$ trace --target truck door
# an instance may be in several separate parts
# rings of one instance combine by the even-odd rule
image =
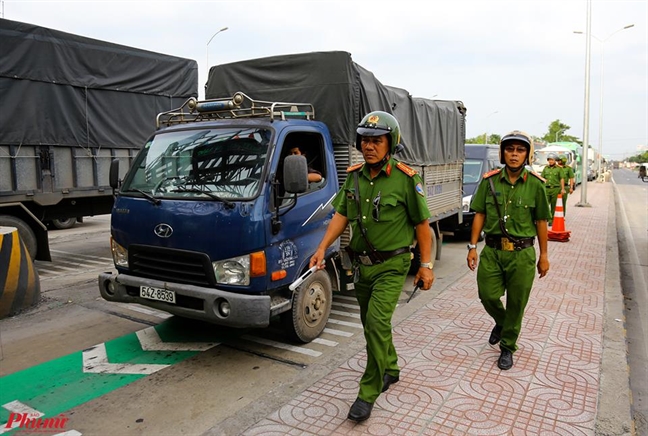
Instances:
[[[278,231],[270,230],[270,245],[266,253],[269,272],[282,269],[287,271],[287,278],[276,283],[278,285],[289,284],[301,274],[325,233],[326,226],[334,213],[330,201],[337,191],[336,177],[330,177],[335,167],[331,165],[332,159],[326,157],[324,136],[319,132],[294,131],[283,136],[283,143],[277,147],[278,162],[276,176],[279,183],[276,188],[280,197],[277,205],[271,204],[271,209],[278,208],[280,225]],[[305,155],[309,172],[309,185],[307,191],[297,196],[296,203],[293,195],[286,194],[281,184],[284,160],[286,156],[297,153]]]

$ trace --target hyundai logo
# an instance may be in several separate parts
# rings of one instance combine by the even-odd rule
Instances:
[[[172,235],[173,231],[172,227],[169,225],[164,223],[160,223],[162,224],[158,224],[154,229],[154,232],[158,237],[163,238],[168,238]]]

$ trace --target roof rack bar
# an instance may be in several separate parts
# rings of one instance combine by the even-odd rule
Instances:
[[[193,97],[189,98],[180,108],[160,113],[156,119],[156,125],[158,129],[162,126],[166,126],[219,119],[254,118],[268,117],[273,122],[277,116],[282,120],[289,118],[304,118],[308,120],[314,119],[315,113],[313,104],[307,103],[274,102],[255,100],[241,92],[237,92],[232,97],[212,99],[200,101]]]

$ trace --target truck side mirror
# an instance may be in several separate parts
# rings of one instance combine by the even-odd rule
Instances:
[[[308,168],[305,156],[299,155],[289,155],[284,159],[283,178],[283,184],[286,192],[292,194],[297,194],[306,192],[308,187]]]
[[[111,162],[109,172],[109,184],[113,189],[117,189],[118,188],[119,180],[119,160],[114,158]]]

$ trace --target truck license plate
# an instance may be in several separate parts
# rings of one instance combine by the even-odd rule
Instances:
[[[158,288],[147,286],[140,286],[140,296],[144,298],[171,303],[176,304],[175,293],[176,292],[172,291]]]

